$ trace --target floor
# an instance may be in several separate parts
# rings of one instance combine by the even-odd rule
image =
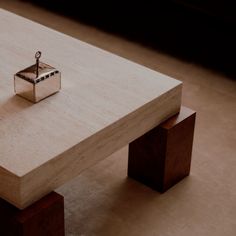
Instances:
[[[147,48],[143,46],[109,34],[92,27],[84,25],[80,23],[37,7],[25,1],[15,0],[0,0],[0,7],[82,40],[178,79],[184,82],[183,99],[183,104],[197,111],[197,119],[194,142],[191,175],[164,194],[160,194],[132,180],[127,178],[127,147],[114,154],[99,164],[85,171],[78,177],[57,190],[65,197],[66,235],[71,236],[91,236],[95,235],[106,236],[141,236],[145,235],[152,236],[199,236],[236,236],[236,116],[236,81],[218,73]]]

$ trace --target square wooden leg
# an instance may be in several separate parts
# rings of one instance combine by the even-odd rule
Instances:
[[[14,206],[7,202],[0,198],[0,225],[1,223],[0,232],[0,236],[64,236],[64,198],[60,195],[54,192],[52,192],[35,203],[28,207],[22,210],[18,209]]]
[[[142,136],[134,141],[129,146],[128,175],[129,176],[146,185],[160,192],[164,192],[174,185],[190,173],[191,158],[196,112],[193,111],[185,107],[181,107],[180,113],[174,116]]]

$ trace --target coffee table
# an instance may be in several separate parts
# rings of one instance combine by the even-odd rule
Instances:
[[[1,52],[0,69],[0,151],[0,220],[4,223],[0,230],[0,235],[64,235],[63,197],[53,190],[75,177],[84,170],[97,163],[124,146],[129,144],[129,156],[128,175],[133,178],[159,191],[163,192],[189,174],[190,168],[195,116],[195,112],[187,108],[181,106],[181,97],[182,83],[174,79],[73,38],[3,10],[0,10],[0,48]],[[13,87],[13,74],[22,69],[34,63],[34,53],[38,50],[42,51],[42,61],[55,67],[62,72],[62,91],[36,104],[31,103],[15,95]]]

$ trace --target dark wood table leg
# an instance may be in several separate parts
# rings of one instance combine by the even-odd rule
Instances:
[[[64,198],[60,195],[54,192],[52,192],[35,203],[28,207],[22,210],[19,209],[7,202],[0,198],[0,235],[3,236],[64,236]]]
[[[188,175],[189,175],[190,171],[192,148],[196,113],[193,111],[185,107],[181,107],[180,113],[174,116],[150,131],[134,141],[129,146],[128,176],[160,192],[164,192]]]

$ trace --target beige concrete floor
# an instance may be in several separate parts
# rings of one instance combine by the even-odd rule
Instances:
[[[184,82],[183,99],[183,104],[197,111],[197,121],[195,135],[191,175],[164,194],[160,194],[132,180],[126,178],[127,160],[127,147],[114,154],[102,162],[84,172],[77,178],[57,190],[65,197],[66,235],[75,236],[89,236],[98,235],[110,236],[117,235],[141,236],[145,235],[152,236],[235,236],[236,232],[236,91],[236,81],[215,72],[144,47],[140,45],[103,32],[97,29],[80,23],[37,7],[23,1],[0,0],[0,7],[8,10],[75,37],[171,76]]]

